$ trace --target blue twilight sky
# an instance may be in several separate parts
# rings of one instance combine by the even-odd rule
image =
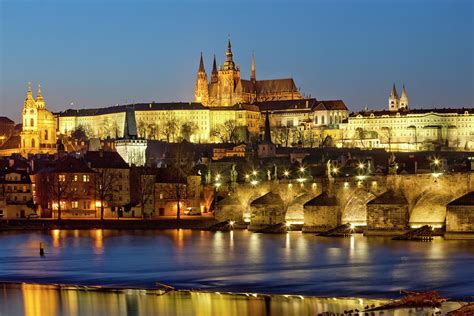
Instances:
[[[412,107],[474,106],[474,0],[391,0],[259,1],[201,1],[87,0],[0,0],[0,116],[6,115],[18,121],[28,82],[32,81],[34,89],[40,81],[49,110],[56,111],[71,107],[81,108],[113,105],[119,103],[149,101],[190,101],[193,97],[194,84],[200,52],[204,53],[206,70],[210,73],[213,53],[217,56],[218,63],[222,63],[225,56],[227,33],[231,34],[235,62],[241,66],[242,77],[248,78],[250,70],[251,52],[255,52],[257,79],[293,77],[304,93],[320,99],[343,99],[351,110],[386,107],[388,94],[394,81],[399,89],[405,83]]]

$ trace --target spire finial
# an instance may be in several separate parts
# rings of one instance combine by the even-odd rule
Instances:
[[[252,57],[251,70],[251,74],[250,79],[255,81],[256,79],[256,72],[255,65],[254,54],[252,50]]]
[[[224,70],[235,70],[235,65],[233,61],[233,56],[231,48],[230,38],[230,34],[228,34],[228,42],[226,56],[226,60],[224,64]]]
[[[200,57],[200,61],[199,68],[198,72],[205,72],[205,70],[203,60],[203,56],[201,51]]]
[[[41,86],[39,82],[38,84],[38,97],[42,97],[41,88]]]
[[[31,83],[29,80],[28,84],[27,99],[28,100],[29,98],[29,100],[33,99],[33,96],[31,87]]]

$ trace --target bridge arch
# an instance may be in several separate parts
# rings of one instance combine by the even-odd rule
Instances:
[[[366,225],[367,219],[367,208],[366,204],[371,200],[377,197],[372,193],[361,188],[358,188],[351,193],[344,206],[342,210],[342,223],[350,223],[358,225]]]

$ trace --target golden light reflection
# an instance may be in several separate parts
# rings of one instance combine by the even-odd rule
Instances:
[[[52,231],[53,243],[53,247],[55,248],[59,248],[60,246],[60,231],[59,229],[55,229],[53,230]]]
[[[104,250],[103,247],[103,230],[101,229],[96,229],[94,233],[94,252],[98,254],[102,254]]]
[[[51,315],[52,316],[57,315],[58,310],[57,305],[58,299],[58,292],[53,289],[40,285],[22,284],[22,288],[24,311],[25,316]]]

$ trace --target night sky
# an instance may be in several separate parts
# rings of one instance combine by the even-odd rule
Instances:
[[[338,1],[238,1],[116,1],[109,0],[85,1],[50,1],[0,0],[0,115],[19,121],[28,81],[32,81],[34,90],[40,81],[49,111],[56,111],[72,107],[77,108],[107,106],[122,103],[158,101],[192,101],[200,51],[204,56],[208,78],[211,70],[212,56],[216,54],[218,64],[224,61],[228,32],[231,37],[235,62],[240,65],[242,78],[249,78],[252,50],[256,57],[257,79],[293,77],[303,93],[321,99],[343,99],[350,110],[359,110],[366,106],[370,108],[385,108],[392,83],[396,83],[400,93],[402,83],[406,85],[411,107],[474,107],[474,0]]]

